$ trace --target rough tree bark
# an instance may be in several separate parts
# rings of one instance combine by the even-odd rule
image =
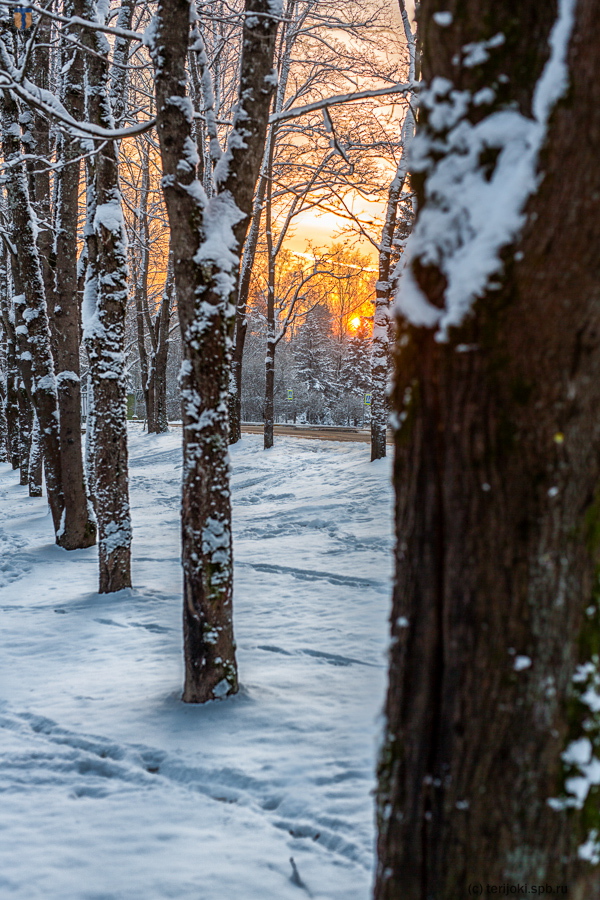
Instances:
[[[597,139],[600,133],[599,20],[593,0],[577,0],[574,27],[569,41],[569,2],[559,2],[561,28],[552,37],[556,49],[567,34],[568,89],[555,106],[546,131],[520,235],[500,242],[504,267],[492,272],[469,317],[439,332],[456,280],[447,253],[461,253],[478,235],[466,225],[456,245],[426,244],[418,225],[436,205],[443,161],[463,166],[477,122],[488,135],[474,160],[481,190],[493,182],[512,149],[510,131],[515,124],[531,135],[532,111],[544,98],[534,92],[549,55],[549,39],[558,4],[527,0],[518,5],[457,0],[440,13],[436,0],[422,0],[419,25],[423,35],[423,91],[415,179],[420,201],[408,282],[403,278],[398,299],[413,324],[401,324],[394,403],[402,421],[396,440],[397,558],[385,736],[379,770],[377,900],[455,900],[469,895],[469,885],[543,883],[567,886],[569,898],[592,898],[600,893],[598,746],[600,503],[600,288]],[[501,175],[494,204],[483,212],[482,226],[499,221],[511,176]],[[410,311],[416,283],[430,305]],[[515,164],[529,152],[528,141],[518,142]]]
[[[19,428],[18,385],[19,377],[16,359],[16,337],[14,331],[14,312],[8,298],[9,292],[8,279],[9,275],[7,257],[9,252],[5,250],[0,259],[0,313],[5,334],[6,362],[6,404],[5,409],[7,425],[7,435],[9,460],[14,471],[19,467]]]
[[[6,391],[5,384],[1,376],[0,379],[0,462],[9,462],[9,439],[6,412]]]
[[[43,455],[42,453],[40,428],[38,419],[34,411],[30,440],[28,466],[28,492],[30,497],[42,497],[42,490]]]
[[[27,393],[23,379],[19,377],[18,398],[19,444],[19,461],[20,475],[19,482],[22,487],[28,485],[29,473],[29,461],[31,445],[31,437],[34,413],[32,404]]]
[[[125,353],[125,320],[127,301],[127,244],[118,175],[118,146],[116,141],[106,140],[99,148],[88,168],[88,201],[86,230],[87,266],[84,294],[84,336],[90,364],[94,403],[91,443],[94,478],[93,492],[99,537],[99,589],[102,594],[131,587],[131,522],[128,489],[127,416]],[[86,116],[91,123],[110,129],[114,123],[109,99],[110,79],[109,60],[110,46],[104,34],[83,28],[81,42],[91,50],[85,58]],[[100,22],[103,16],[95,0],[82,0],[84,18]]]
[[[182,510],[182,560],[184,572],[184,652],[186,672],[183,699],[187,702],[201,702],[235,693],[238,687],[232,620],[232,565],[230,493],[227,456],[228,429],[227,407],[230,367],[230,348],[234,309],[231,302],[239,267],[237,254],[244,243],[263,152],[269,107],[273,90],[273,52],[280,8],[274,0],[246,0],[243,32],[239,98],[228,148],[214,171],[215,192],[209,200],[197,178],[198,158],[192,136],[192,105],[186,93],[187,77],[185,68],[191,8],[189,0],[160,0],[149,45],[155,65],[158,129],[164,174],[163,183],[171,230],[171,242],[184,356],[181,373],[184,459]]]
[[[81,442],[81,411],[80,344],[81,320],[77,270],[77,255],[74,249],[77,245],[78,205],[81,146],[80,142],[63,133],[59,138],[58,155],[62,166],[57,170],[55,179],[56,204],[54,250],[54,302],[51,319],[59,401],[61,462],[65,509],[63,545],[68,550],[92,546],[96,540],[96,524],[93,518],[88,500]],[[61,61],[63,74],[61,99],[66,109],[75,120],[82,120],[84,111],[83,60],[80,51],[65,40],[62,50]],[[75,15],[73,1],[69,0],[64,9],[65,16]]]

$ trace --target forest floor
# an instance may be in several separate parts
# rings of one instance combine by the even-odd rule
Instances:
[[[96,549],[66,553],[51,542],[51,523],[45,500],[29,498],[9,465],[0,464],[0,894],[3,900],[300,900],[368,900],[372,879],[374,766],[386,677],[385,660],[391,572],[391,493],[388,460],[371,463],[365,445],[282,438],[265,454],[260,436],[246,435],[232,450],[236,573],[235,623],[242,690],[236,698],[196,707],[180,703],[182,676],[179,542],[180,432],[148,437],[135,425],[130,432],[130,464],[133,525],[133,589],[109,595],[97,594]]]

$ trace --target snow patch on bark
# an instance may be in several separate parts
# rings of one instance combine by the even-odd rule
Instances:
[[[125,234],[125,225],[120,200],[116,198],[108,202],[98,205],[95,212],[93,225],[95,230],[101,225],[108,231],[118,234]]]
[[[237,245],[233,230],[234,226],[242,219],[243,215],[227,191],[210,199],[204,211],[203,239],[193,261],[202,266],[208,264],[214,266],[218,271],[216,278],[217,288],[222,298],[228,300],[236,286],[239,259],[236,253]],[[205,315],[210,313],[210,310],[205,310]]]
[[[533,118],[526,117],[517,110],[507,108],[492,113],[475,125],[465,116],[472,103],[479,104],[481,98],[466,91],[457,91],[449,80],[437,77],[420,95],[421,106],[427,111],[428,127],[415,137],[411,149],[412,171],[427,172],[425,203],[406,246],[397,296],[397,311],[416,326],[438,327],[437,340],[447,340],[448,328],[460,325],[472,308],[474,301],[495,285],[492,279],[502,271],[501,251],[517,237],[525,222],[524,207],[539,183],[538,158],[546,136],[549,117],[557,101],[564,93],[568,83],[567,52],[573,25],[575,0],[560,0],[558,16],[549,39],[550,55],[535,89],[533,103]],[[416,280],[412,264],[418,260],[423,265],[437,267],[446,280],[445,306],[440,309],[429,302]],[[499,34],[479,46],[479,58],[474,45],[468,46],[463,65],[474,65],[484,61],[501,42]],[[491,150],[498,154],[492,173],[481,166],[480,157]]]
[[[131,524],[127,521],[117,522],[112,522],[106,523],[105,532],[100,538],[99,542],[107,556],[110,557],[114,551],[120,548],[127,548],[131,545],[132,533]]]

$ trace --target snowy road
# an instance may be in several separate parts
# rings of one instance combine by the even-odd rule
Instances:
[[[29,499],[8,465],[0,465],[0,606],[2,613],[0,672],[0,897],[4,900],[300,900],[368,900],[372,873],[374,760],[378,713],[383,700],[390,569],[391,496],[388,461],[370,464],[363,445],[280,439],[273,451],[262,452],[260,436],[247,435],[233,450],[234,524],[236,566],[235,620],[242,690],[235,699],[202,707],[184,706],[179,700],[182,678],[178,500],[181,464],[179,433],[147,437],[133,426],[130,451],[134,539],[134,589],[114,595],[97,595],[95,549],[67,553],[53,545],[45,500]]]

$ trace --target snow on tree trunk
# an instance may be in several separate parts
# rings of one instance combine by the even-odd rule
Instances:
[[[9,442],[7,421],[6,414],[6,390],[5,383],[0,375],[0,462],[9,462]]]
[[[68,550],[92,546],[96,540],[96,525],[92,515],[88,499],[81,443],[80,323],[81,316],[78,289],[77,256],[73,249],[77,246],[77,231],[81,144],[62,133],[59,138],[58,155],[63,166],[57,170],[55,183],[56,203],[54,250],[55,264],[54,303],[51,320],[54,337],[54,348],[60,415],[61,464],[65,509],[62,544]],[[84,107],[83,60],[79,50],[66,42],[61,57],[63,75],[62,88],[62,103],[74,119],[82,120]],[[73,3],[67,3],[64,15],[74,15]]]
[[[16,359],[16,338],[14,330],[14,311],[8,300],[9,287],[8,280],[7,255],[5,251],[0,258],[0,314],[5,335],[6,395],[5,409],[7,428],[7,442],[8,460],[12,466],[13,470],[19,468],[19,423],[18,390],[19,375]]]
[[[14,471],[19,467],[19,427],[18,404],[18,395],[17,386],[19,375],[15,364],[9,364],[7,371],[7,385],[6,412],[8,436],[9,460]]]
[[[156,346],[153,351],[154,394],[155,410],[155,433],[164,433],[168,431],[167,408],[167,366],[169,347],[169,332],[172,296],[173,292],[173,278],[172,261],[170,258],[167,274],[167,278],[155,324],[156,340]]]
[[[274,439],[274,387],[275,365],[275,354],[276,350],[274,330],[274,323],[269,322],[268,329],[265,363],[265,394],[264,417],[264,449],[269,449],[273,447]]]
[[[26,390],[24,381],[20,377],[18,392],[19,426],[19,459],[20,477],[19,482],[21,486],[27,486],[29,482],[29,461],[30,455],[32,430],[34,413],[32,404]]]
[[[405,320],[398,348],[395,405],[401,424],[396,441],[396,580],[391,621],[390,676],[379,775],[377,900],[457,900],[483,885],[507,885],[507,895],[524,883],[568,886],[569,897],[592,898],[600,892],[599,592],[600,536],[600,284],[598,273],[600,171],[594,135],[600,133],[600,22],[592,0],[549,4],[527,0],[517,6],[490,1],[453,3],[451,13],[432,0],[422,0],[420,11],[425,87],[421,94],[421,116],[412,156],[420,208],[397,298]]]
[[[16,250],[13,260],[13,282],[18,295],[13,298],[16,312],[15,330],[18,346],[18,361],[27,392],[35,408],[40,423],[42,446],[44,454],[47,494],[57,541],[60,544],[59,531],[63,507],[62,481],[60,459],[58,398],[50,342],[50,334],[42,274],[36,242],[36,227],[30,203],[27,178],[20,152],[20,132],[17,103],[9,92],[5,90],[2,100],[3,146],[4,161],[11,166],[11,176],[5,185],[11,229],[11,240]]]
[[[43,459],[39,421],[34,412],[31,433],[28,464],[28,480],[29,496],[34,497],[38,497],[42,496],[42,479]]]
[[[32,198],[38,223],[37,243],[51,329],[51,338],[53,338],[52,322],[54,306],[54,274],[52,270],[54,237],[53,236],[50,168],[43,161],[52,159],[51,133],[51,122],[49,118],[33,110],[27,110],[31,123],[31,150],[40,159],[33,162],[33,185]],[[52,39],[51,19],[41,15],[37,24],[37,38],[32,55],[32,79],[41,90],[48,90],[50,86],[50,51]],[[56,348],[52,340],[52,351]],[[24,118],[22,114],[21,125]]]
[[[371,368],[371,461],[385,457],[387,448],[388,403],[387,394],[390,348],[390,303],[392,290],[391,275],[393,244],[398,222],[398,208],[408,169],[408,151],[414,132],[413,97],[408,95],[409,102],[402,128],[402,154],[388,192],[385,221],[383,226],[379,252],[379,268],[373,322]],[[404,0],[400,0],[399,5],[409,52],[409,81],[414,83],[416,68],[416,34],[412,31]]]
[[[83,305],[84,338],[89,359],[94,401],[93,422],[90,444],[94,475],[93,495],[98,528],[99,560],[99,589],[102,594],[131,587],[131,523],[128,488],[127,415],[125,348],[125,320],[128,294],[127,279],[127,243],[118,178],[118,147],[116,141],[108,140],[102,144],[88,166],[89,175],[86,230],[87,264]],[[85,56],[85,91],[87,120],[96,125],[109,129],[114,125],[109,102],[109,45],[104,33],[84,30],[80,40],[93,51]],[[88,20],[102,22],[100,7],[92,0],[83,0],[83,13]]]
[[[389,345],[390,301],[391,289],[390,278],[392,243],[396,227],[398,205],[406,174],[406,153],[404,151],[388,193],[385,224],[383,229],[379,253],[379,268],[373,322],[371,364],[371,461],[386,457],[388,413],[387,389],[389,362]]]
[[[235,310],[231,303],[239,268],[237,252],[245,240],[263,149],[273,85],[272,63],[279,5],[273,0],[246,0],[239,98],[227,149],[214,170],[214,194],[208,199],[197,177],[198,156],[192,136],[193,108],[186,93],[187,77],[185,65],[192,8],[188,0],[160,1],[155,19],[146,34],[156,71],[157,116],[163,168],[163,186],[169,219],[183,351],[181,374],[184,461],[182,507],[182,561],[184,572],[184,635],[185,683],[183,697],[185,702],[202,702],[236,693],[238,686],[232,618],[233,569],[232,562],[227,406],[230,370],[230,343]]]
[[[145,301],[144,291],[147,287],[147,280],[143,276],[136,279],[134,290],[136,317],[136,327],[141,379],[146,411],[146,424],[148,433],[153,433],[155,429],[154,424],[155,420],[154,411],[154,386],[151,382],[145,335],[145,311],[144,307]]]

